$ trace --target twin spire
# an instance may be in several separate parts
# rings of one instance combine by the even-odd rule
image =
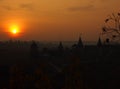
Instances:
[[[79,40],[77,46],[79,47],[83,47],[84,45],[83,46],[83,42],[80,35]],[[99,47],[103,46],[102,45],[102,42],[100,36],[97,43],[98,48]]]
[[[81,36],[80,36],[77,44],[73,45],[76,46],[78,48],[82,48],[84,46],[83,42],[81,38]],[[102,42],[100,36],[97,43],[97,47],[101,47],[102,46]],[[61,41],[60,42],[58,48],[63,49],[63,45]]]

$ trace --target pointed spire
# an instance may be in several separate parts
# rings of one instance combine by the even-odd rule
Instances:
[[[100,36],[97,43],[98,48],[99,47],[103,46],[102,45],[102,42]]]
[[[61,41],[60,42],[58,48],[61,49],[63,49],[63,45]]]
[[[80,35],[79,39],[78,44],[77,43],[78,47],[83,47],[83,43]]]
[[[37,44],[34,40],[31,45],[30,51],[32,59],[33,58],[38,58],[39,56],[39,49]]]

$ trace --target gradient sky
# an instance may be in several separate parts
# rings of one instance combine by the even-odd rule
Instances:
[[[93,41],[97,40],[101,31],[101,27],[102,27],[107,16],[112,13],[116,13],[120,11],[120,0],[0,0],[0,40],[8,40],[12,38],[14,39],[29,40],[51,41],[63,41],[61,40],[68,41],[72,41],[77,40],[80,34],[82,34],[82,36],[83,40],[88,41]],[[8,26],[12,24],[17,24],[19,27],[21,32],[18,38],[13,37],[6,32],[7,29],[8,31]]]

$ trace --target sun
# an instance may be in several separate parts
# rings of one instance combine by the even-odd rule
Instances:
[[[15,35],[19,33],[19,27],[16,25],[12,25],[10,28],[10,32]]]
[[[22,36],[23,36],[24,31],[23,24],[18,21],[13,21],[15,22],[7,22],[4,24],[4,28],[5,30],[4,31],[6,34],[7,35],[10,37],[14,38],[18,38]]]
[[[17,30],[15,29],[13,29],[12,33],[15,34],[17,33]]]

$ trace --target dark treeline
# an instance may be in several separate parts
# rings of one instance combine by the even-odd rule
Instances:
[[[119,56],[120,50],[120,46],[118,45],[103,44],[100,38],[98,41],[96,45],[86,45],[85,46],[80,37],[77,43],[72,45],[72,47],[64,47],[63,43],[62,42],[58,43],[58,46],[49,48],[45,47],[39,47],[41,46],[39,42],[32,41],[30,42],[12,41],[4,42],[0,42],[0,62],[1,60],[0,67],[0,89],[119,89],[120,71],[120,54]]]

